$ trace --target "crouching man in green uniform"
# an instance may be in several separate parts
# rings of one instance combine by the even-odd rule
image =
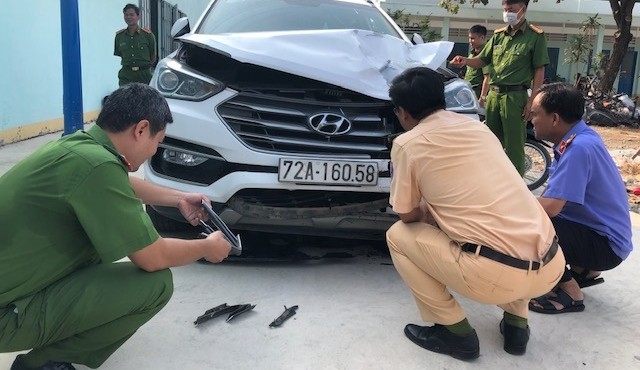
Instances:
[[[143,203],[177,207],[191,224],[196,225],[206,216],[200,204],[205,195],[185,193],[151,184],[129,174],[154,154],[165,133],[166,125],[173,121],[167,103],[159,93],[148,85],[133,83],[117,89],[107,99],[94,127],[85,132],[79,131],[44,146],[16,165],[0,178],[0,352],[31,351],[16,358],[11,369],[74,369],[72,362],[97,368],[146,322],[159,312],[172,296],[173,288],[170,267],[187,264],[202,258],[212,262],[219,262],[228,256],[231,247],[220,232],[211,233],[206,239],[186,240],[159,237],[143,207]],[[115,262],[127,256],[131,262]]]
[[[454,57],[450,64],[456,67],[466,66],[477,69],[487,65],[491,66],[489,82],[490,86],[485,105],[487,125],[502,143],[506,153],[520,174],[524,175],[524,146],[526,135],[526,122],[531,119],[531,104],[544,79],[544,68],[549,62],[546,38],[541,28],[526,21],[525,16],[529,0],[503,0],[503,21],[509,25],[496,30],[477,57],[470,58],[459,56]],[[533,93],[529,97],[527,89],[531,88]]]

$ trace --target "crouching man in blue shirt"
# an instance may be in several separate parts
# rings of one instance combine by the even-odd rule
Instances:
[[[550,168],[550,177],[547,188],[538,199],[553,223],[568,265],[562,278],[553,290],[545,295],[531,300],[529,306],[531,311],[549,314],[584,311],[582,288],[604,282],[603,278],[599,277],[601,271],[613,269],[628,257],[632,249],[632,231],[626,189],[616,166],[599,135],[582,120],[584,109],[584,99],[580,91],[568,84],[552,83],[541,87],[532,104],[532,120],[537,138],[554,142],[554,160]]]

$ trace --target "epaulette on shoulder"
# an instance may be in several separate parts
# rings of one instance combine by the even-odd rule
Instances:
[[[529,24],[529,28],[535,32],[539,34],[545,33],[544,32],[544,30],[540,27],[536,25],[532,24]]]
[[[141,28],[142,31],[146,33],[150,34],[153,32],[149,29],[145,28]]]
[[[494,29],[494,33],[505,32],[508,28],[508,26],[504,26],[506,27],[499,28],[495,30]]]
[[[115,33],[118,34],[119,34],[127,30],[127,28],[124,28],[119,30]]]

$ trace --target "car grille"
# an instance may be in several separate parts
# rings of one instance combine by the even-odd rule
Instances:
[[[388,136],[393,133],[397,123],[389,102],[372,99],[367,102],[331,102],[309,99],[309,91],[290,94],[296,96],[305,96],[305,98],[291,98],[276,94],[267,94],[245,91],[220,105],[217,109],[218,113],[238,138],[251,148],[286,154],[344,155],[359,156],[377,159],[388,159],[390,148]],[[326,113],[333,117],[341,116],[349,120],[351,127],[343,134],[331,135],[318,132],[312,129],[309,119],[315,115]]]

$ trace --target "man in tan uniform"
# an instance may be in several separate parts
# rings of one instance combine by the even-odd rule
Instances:
[[[530,192],[505,154],[499,141],[491,131],[480,122],[456,113],[445,111],[444,86],[440,76],[430,69],[418,67],[407,70],[393,80],[389,91],[398,119],[406,132],[394,140],[391,156],[393,170],[390,197],[390,203],[400,218],[387,232],[387,241],[395,267],[411,290],[424,321],[433,322],[434,326],[406,325],[404,334],[416,344],[426,349],[466,360],[477,358],[479,354],[478,337],[466,318],[463,310],[450,293],[449,288],[470,299],[485,304],[496,304],[505,311],[499,327],[504,336],[504,350],[511,354],[524,355],[529,337],[528,316],[528,300],[547,292],[558,282],[564,271],[565,261],[550,220],[536,199]]]

